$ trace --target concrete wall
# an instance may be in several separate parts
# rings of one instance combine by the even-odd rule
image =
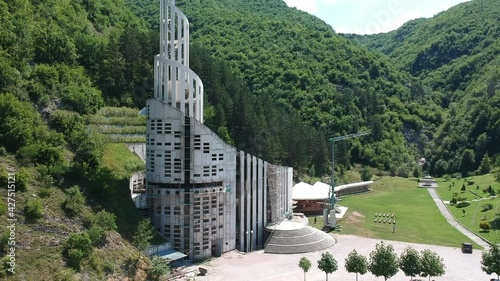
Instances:
[[[291,188],[293,185],[293,169],[288,167],[272,165],[250,154],[240,151],[238,155],[238,164],[239,176],[237,190],[237,216],[238,220],[236,233],[238,234],[237,240],[238,250],[243,251],[251,251],[257,249],[262,249],[265,243],[265,235],[264,228],[270,223],[278,223],[291,213],[292,200],[291,199]]]

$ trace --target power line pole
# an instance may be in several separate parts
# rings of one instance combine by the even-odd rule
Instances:
[[[368,131],[366,132],[360,132],[337,137],[333,137],[328,140],[332,143],[332,167],[331,184],[331,188],[329,191],[329,196],[328,208],[324,210],[326,210],[326,214],[324,214],[325,219],[324,224],[325,227],[331,227],[335,228],[336,224],[335,216],[335,212],[331,213],[334,209],[335,203],[335,182],[334,178],[335,174],[334,163],[335,163],[334,159],[335,155],[334,154],[335,142],[348,139],[355,138],[367,135],[372,133]]]

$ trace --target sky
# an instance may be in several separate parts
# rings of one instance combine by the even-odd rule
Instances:
[[[328,23],[338,33],[372,34],[391,31],[396,29],[409,20],[424,17],[431,17],[460,3],[467,2],[470,0],[284,0],[288,6],[302,10],[314,15]]]

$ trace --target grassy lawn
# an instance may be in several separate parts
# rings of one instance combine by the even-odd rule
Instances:
[[[448,180],[442,179],[438,179],[438,192],[443,200],[448,201],[452,199],[454,194],[458,194],[459,197],[463,197],[471,205],[461,208],[451,205],[447,205],[448,208],[460,223],[472,231],[493,243],[500,243],[500,226],[493,223],[496,213],[500,213],[500,197],[498,192],[496,198],[491,198],[488,194],[483,192],[483,189],[491,185],[494,190],[500,190],[500,184],[495,182],[491,174],[478,176],[461,179],[452,179]],[[492,224],[493,229],[488,232],[483,232],[479,227],[480,222],[483,217]],[[482,206],[486,204],[492,204],[494,208],[486,212],[482,211]],[[460,191],[464,183],[467,190],[464,192]],[[468,184],[467,181],[474,181],[474,184]],[[476,193],[477,195],[473,194],[472,192]],[[465,209],[465,215],[463,212]]]
[[[459,247],[462,242],[472,242],[475,248],[480,248],[448,223],[439,211],[427,190],[417,187],[416,179],[409,179],[389,177],[384,177],[374,183],[371,192],[355,195],[343,196],[340,205],[350,207],[343,219],[338,222],[342,227],[342,233],[362,236],[366,237],[445,246]],[[395,233],[392,232],[393,228],[389,223],[374,223],[375,213],[395,213],[396,225]],[[321,228],[322,218],[318,217],[316,225],[310,224]]]
[[[121,143],[108,143],[104,148],[103,164],[109,168],[113,171],[115,177],[120,179],[127,178],[134,172],[145,170],[145,163],[141,159],[136,156],[129,150],[125,144]]]

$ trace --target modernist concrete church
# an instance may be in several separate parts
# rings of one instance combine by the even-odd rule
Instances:
[[[266,227],[280,222],[292,213],[292,168],[273,165],[227,144],[212,131],[203,124],[203,82],[189,67],[189,23],[187,18],[175,5],[175,0],[160,0],[160,52],[155,58],[154,98],[147,99],[146,187],[150,215],[155,228],[170,241],[174,249],[184,253],[192,260],[199,260],[235,249],[246,251],[263,248],[267,238]]]

